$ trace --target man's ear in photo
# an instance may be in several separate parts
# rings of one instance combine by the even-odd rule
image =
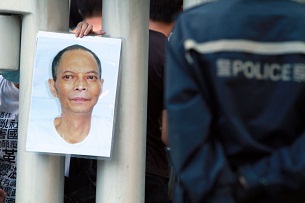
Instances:
[[[55,87],[55,83],[54,79],[50,79],[48,80],[49,88],[51,92],[54,97],[57,97],[57,92]]]
[[[104,79],[100,79],[101,84],[101,88],[100,95],[101,95],[103,91]]]

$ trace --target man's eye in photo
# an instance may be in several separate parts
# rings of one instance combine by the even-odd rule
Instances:
[[[64,79],[72,79],[72,76],[71,75],[67,75],[62,78]]]
[[[97,77],[95,76],[88,76],[88,79],[93,80],[93,79],[97,79]]]

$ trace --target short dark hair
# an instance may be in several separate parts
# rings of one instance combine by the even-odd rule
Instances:
[[[150,0],[150,19],[155,21],[159,21],[167,23],[170,23],[174,21],[176,17],[182,9],[183,4],[183,0]]]
[[[56,56],[54,58],[52,62],[52,76],[54,81],[56,81],[57,77],[56,78],[57,68],[58,64],[59,66],[60,60],[61,58],[64,53],[68,51],[75,50],[83,50],[88,52],[92,54],[96,60],[96,61],[98,65],[99,72],[99,76],[101,79],[102,73],[101,63],[100,60],[94,52],[87,48],[83,46],[76,44],[73,45],[69,46],[65,48],[58,52]]]
[[[80,14],[83,18],[91,17],[95,17],[102,16],[102,0],[75,0],[76,2],[77,7]]]

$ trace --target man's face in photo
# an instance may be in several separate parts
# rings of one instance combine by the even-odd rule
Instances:
[[[93,55],[89,52],[84,50],[79,49],[77,50],[71,50],[64,53],[61,58],[57,67],[56,76],[57,77],[56,81],[50,78],[49,83],[50,89],[53,95],[58,98],[61,104],[62,113],[67,113],[71,112],[76,113],[87,113],[92,111],[102,91],[103,83],[103,79],[100,79],[100,71],[96,60]]]

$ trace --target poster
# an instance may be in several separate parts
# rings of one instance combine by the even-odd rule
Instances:
[[[121,44],[121,39],[96,36],[88,36],[81,38],[77,38],[72,34],[45,32],[40,31],[37,35],[36,48],[33,75],[30,109],[26,146],[26,150],[32,152],[38,152],[55,154],[59,155],[72,154],[72,156],[88,156],[98,158],[110,158],[113,136],[114,117],[118,79]]]

